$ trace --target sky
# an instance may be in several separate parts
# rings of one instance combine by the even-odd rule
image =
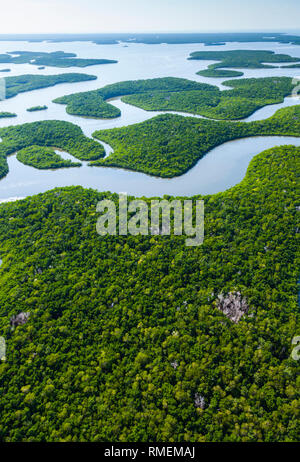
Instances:
[[[0,15],[1,21],[0,34],[13,33],[96,33],[123,32],[199,32],[267,30],[279,31],[293,29],[299,29],[300,7],[300,0],[169,0],[0,0]]]

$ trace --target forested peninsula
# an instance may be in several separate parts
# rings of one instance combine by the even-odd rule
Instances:
[[[80,167],[82,163],[76,163],[69,160],[64,159],[58,154],[53,149],[41,146],[32,145],[32,146],[22,149],[17,152],[17,159],[24,164],[34,167],[38,169],[53,169],[71,167]]]
[[[34,146],[49,147],[58,148],[69,153],[78,159],[85,161],[98,159],[105,156],[105,152],[103,146],[94,140],[86,137],[82,132],[81,128],[69,122],[52,120],[48,121],[43,121],[28,123],[21,125],[0,128],[0,138],[2,138],[0,145],[0,179],[8,173],[7,156],[16,152],[22,149]]]
[[[270,119],[246,123],[242,122],[225,122],[200,119],[171,114],[160,115],[144,122],[126,127],[96,131],[92,136],[107,143],[113,148],[114,152],[104,159],[91,162],[92,165],[123,168],[141,172],[160,177],[169,178],[183,174],[192,167],[210,150],[221,144],[234,139],[256,136],[282,135],[300,137],[300,106],[292,106],[278,110]]]
[[[106,130],[97,130],[92,137],[109,144],[115,151],[105,158],[105,151],[102,145],[91,139],[84,136],[80,127],[68,122],[60,121],[43,121],[8,127],[0,129],[0,136],[3,140],[0,144],[0,178],[8,174],[7,156],[17,151],[34,145],[59,148],[69,153],[80,160],[90,161],[90,166],[118,167],[141,172],[160,177],[170,178],[181,175],[194,166],[197,161],[213,148],[228,141],[245,137],[277,135],[292,136],[300,136],[300,106],[291,106],[277,111],[273,116],[266,120],[251,122],[231,122],[217,121],[188,117],[172,114],[163,114],[141,123],[125,127]]]
[[[186,248],[184,236],[99,236],[96,231],[98,200],[113,199],[118,210],[118,195],[74,187],[57,189],[19,201],[0,205],[0,282],[1,298],[0,335],[6,339],[6,361],[0,362],[1,414],[0,441],[5,442],[116,442],[146,441],[151,442],[288,442],[298,440],[297,388],[299,384],[298,363],[291,358],[292,338],[299,333],[300,318],[297,302],[299,273],[298,218],[299,196],[297,187],[300,170],[300,149],[291,145],[266,151],[252,159],[245,179],[241,183],[225,192],[203,198],[205,205],[205,238],[202,246]],[[243,300],[247,310],[239,322],[235,323],[223,313],[221,299]],[[26,323],[13,328],[12,324],[19,313],[26,313]]]

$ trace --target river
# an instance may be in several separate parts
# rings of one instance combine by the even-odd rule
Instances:
[[[211,79],[198,76],[196,72],[207,67],[213,61],[190,61],[186,59],[191,52],[204,50],[265,49],[300,57],[300,47],[286,44],[266,43],[233,43],[220,47],[206,47],[202,44],[166,45],[147,45],[139,44],[97,45],[87,42],[50,43],[0,42],[0,54],[17,50],[40,51],[56,51],[75,52],[79,57],[117,59],[119,64],[99,65],[83,69],[77,68],[61,69],[47,66],[43,71],[29,64],[21,65],[0,64],[0,68],[10,68],[11,72],[2,76],[29,74],[55,74],[67,72],[81,72],[97,75],[98,79],[94,81],[71,84],[63,84],[48,88],[20,94],[13,98],[0,102],[0,111],[16,112],[18,116],[14,119],[0,119],[0,127],[42,120],[65,120],[79,125],[87,137],[97,130],[124,126],[148,120],[161,112],[149,112],[121,102],[119,98],[111,102],[122,110],[121,118],[106,120],[95,120],[68,115],[65,110],[65,106],[52,103],[54,98],[67,94],[99,88],[107,84],[126,80],[173,76],[217,85],[224,90],[222,83],[225,79]],[[161,196],[165,194],[177,195],[211,194],[226,190],[241,181],[245,174],[250,160],[259,152],[277,145],[291,144],[300,146],[300,138],[271,136],[249,138],[228,142],[212,150],[184,175],[171,179],[160,179],[143,174],[114,168],[90,167],[85,162],[81,168],[63,169],[43,171],[21,164],[14,154],[8,158],[9,174],[0,181],[0,200],[29,196],[59,186],[79,185],[94,188],[102,191],[125,192],[138,196]],[[280,108],[300,103],[299,99],[286,97],[283,103],[264,107],[248,117],[245,121],[261,120],[270,117]],[[270,69],[244,70],[244,77],[289,76],[300,76],[300,69],[280,69]],[[49,110],[39,112],[26,112],[27,107],[46,104]],[[63,157],[75,159],[64,152]],[[107,154],[111,148],[106,145]]]

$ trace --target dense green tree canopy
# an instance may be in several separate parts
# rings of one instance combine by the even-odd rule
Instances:
[[[34,145],[41,146],[56,147],[69,153],[80,160],[94,160],[105,156],[105,152],[103,146],[97,142],[84,136],[81,128],[68,122],[51,120],[49,121],[43,121],[8,127],[0,129],[0,138],[2,138],[0,145],[0,178],[4,176],[8,173],[7,156],[21,149],[33,146]]]
[[[202,247],[186,248],[184,236],[99,236],[96,232],[96,203],[103,198],[110,198],[118,204],[118,196],[74,187],[58,189],[13,203],[0,205],[0,255],[3,262],[0,268],[0,333],[7,342],[6,361],[0,364],[0,441],[7,441],[260,441],[297,441],[299,437],[298,363],[291,358],[293,336],[299,335],[300,321],[297,303],[299,258],[298,186],[300,149],[288,146],[266,151],[252,160],[245,181],[223,193],[205,197],[205,238]],[[239,290],[250,306],[249,313],[236,325],[216,308],[217,295]],[[22,312],[30,314],[27,323],[11,330],[10,318]]]
[[[17,152],[17,159],[26,165],[32,166],[39,169],[50,169],[70,167],[77,167],[82,164],[73,162],[69,160],[64,159],[52,149],[50,148],[39,146],[33,146],[35,145],[22,149]]]
[[[120,110],[109,104],[105,101],[107,100],[125,95],[148,92],[165,91],[177,91],[206,89],[213,90],[213,87],[184,79],[171,77],[159,78],[143,80],[129,81],[120,82],[108,85],[100,89],[87,92],[83,92],[56,98],[53,102],[61,104],[68,104],[66,109],[69,114],[100,118],[112,118],[117,117],[121,114]]]
[[[198,89],[184,90],[179,92],[173,91],[158,91],[132,95],[123,97],[122,101],[135,105],[149,111],[158,110],[164,110],[186,112],[201,115],[210,118],[228,120],[241,119],[250,115],[260,108],[270,104],[274,104],[282,102],[285,96],[290,95],[296,84],[291,78],[283,77],[270,77],[272,78],[248,79],[244,79],[232,80],[223,82],[224,86],[232,87],[231,89],[222,91],[217,87],[204,84],[199,84]]]
[[[54,86],[61,83],[72,83],[88,81],[97,79],[97,77],[92,75],[85,74],[79,73],[64,73],[66,74],[50,75],[38,75],[30,74],[17,76],[7,77],[5,78],[6,94],[6,98],[10,98],[15,96],[20,93],[48,87]]]
[[[239,138],[263,135],[281,135],[300,136],[300,106],[292,106],[278,111],[269,119],[247,123],[243,122],[224,122],[200,119],[171,114],[160,115],[144,122],[126,127],[96,131],[92,136],[107,143],[113,148],[114,152],[104,159],[92,162],[91,165],[118,167],[139,171],[152,175],[163,177],[173,177],[183,174],[188,170],[211,149],[225,142]]]
[[[112,98],[121,97],[123,102],[137,106],[145,110],[154,111],[159,110],[187,112],[217,119],[240,119],[248,116],[265,105],[278,103],[282,102],[285,96],[290,95],[296,84],[291,78],[283,77],[231,80],[222,84],[233,88],[222,92],[218,87],[185,79],[167,77],[154,79],[122,82],[106,86],[98,90],[78,93],[57,98],[53,102],[67,105],[66,110],[69,114],[97,118],[114,118],[121,115],[121,111],[106,101]]]

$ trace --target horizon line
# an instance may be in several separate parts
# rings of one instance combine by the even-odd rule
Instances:
[[[239,30],[235,29],[219,30],[186,31],[180,30],[171,30],[167,31],[165,30],[143,31],[121,31],[99,32],[38,32],[20,32],[0,33],[0,36],[8,36],[15,35],[13,36],[32,35],[70,35],[74,34],[81,35],[104,35],[127,34],[205,34],[228,33],[268,33],[272,33],[283,34],[287,32],[297,31],[300,35],[300,27],[296,28],[272,29],[255,29]]]

